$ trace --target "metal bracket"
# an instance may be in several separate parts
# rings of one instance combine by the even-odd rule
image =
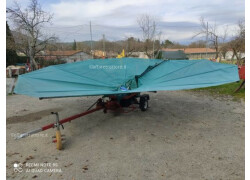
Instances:
[[[57,130],[60,130],[60,127],[61,125],[64,130],[64,126],[61,124],[60,124],[59,120],[59,116],[58,112],[51,112],[51,114],[55,114],[56,116],[56,123],[54,125],[55,128],[56,126]]]

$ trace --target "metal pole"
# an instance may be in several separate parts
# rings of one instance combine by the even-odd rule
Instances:
[[[16,139],[20,139],[31,135],[39,132],[44,131],[48,129],[56,127],[57,128],[59,128],[59,125],[61,125],[65,123],[69,122],[78,118],[94,112],[100,110],[104,108],[105,107],[100,106],[98,107],[97,107],[91,110],[86,111],[82,113],[74,115],[70,117],[63,119],[59,121],[59,117],[57,114],[57,123],[52,123],[48,125],[42,127],[22,134],[17,137],[16,138]]]
[[[103,56],[105,52],[105,34],[103,34]]]
[[[93,58],[93,54],[92,49],[93,51],[92,40],[92,31],[91,20],[90,23],[90,31],[91,41],[90,42],[91,48],[92,60]]]
[[[208,23],[207,21],[207,26],[206,39],[206,58],[208,59],[207,55],[207,51],[208,41]]]
[[[154,60],[154,47],[155,39],[153,39],[153,55],[152,56]]]

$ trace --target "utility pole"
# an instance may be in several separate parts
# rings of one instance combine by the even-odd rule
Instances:
[[[129,52],[129,38],[127,38],[126,48],[126,52]]]
[[[208,23],[207,21],[207,26],[206,31],[207,29],[206,36],[206,58],[209,58],[207,57],[207,53],[208,39]]]
[[[154,49],[155,42],[155,39],[153,39],[153,52],[152,56],[154,60],[154,51],[155,47]]]
[[[103,52],[105,52],[105,34],[103,34]]]
[[[93,58],[93,54],[92,49],[93,51],[92,40],[92,33],[91,20],[90,22],[90,33],[91,39],[90,43],[91,47],[91,51],[90,51],[92,55],[92,60]]]
[[[153,25],[154,30],[153,39],[153,52],[152,57],[154,60],[154,56],[155,42],[155,37],[156,25],[154,20]]]

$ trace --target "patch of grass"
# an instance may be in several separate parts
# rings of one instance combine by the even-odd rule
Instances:
[[[237,64],[237,60],[224,60],[219,63],[228,64],[232,64],[236,65]]]
[[[236,98],[236,99],[240,99],[241,98],[245,99],[245,86],[244,86],[236,93],[233,92],[240,86],[243,81],[243,80],[238,81],[240,82],[236,82],[222,85],[210,87],[204,88],[194,89],[194,91],[207,91],[213,94],[230,95]]]

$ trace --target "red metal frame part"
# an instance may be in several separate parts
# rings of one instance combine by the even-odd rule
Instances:
[[[104,105],[105,106],[104,111],[104,113],[107,113],[107,110],[114,110],[112,111],[119,109],[121,109],[121,112],[126,113],[130,112],[136,109],[135,108],[134,106],[131,106],[129,111],[127,111],[123,110],[123,108],[120,104],[117,98],[117,96],[113,95],[111,96],[109,96],[109,101],[106,101]],[[138,95],[138,93],[132,93],[126,96],[122,97],[122,100],[127,100],[131,98],[133,98],[133,97]]]
[[[63,119],[59,121],[58,120],[58,124],[56,123],[52,123],[50,124],[37,129],[24,133],[18,136],[16,139],[18,139],[26,137],[39,132],[47,130],[51,128],[53,128],[61,125],[67,122],[69,122],[73,120],[86,115],[94,112],[105,108],[104,104],[102,100],[103,99],[98,99],[97,103],[96,108],[89,110],[86,111],[79,114],[74,115],[67,118]]]
[[[245,80],[245,65],[241,66],[239,65],[238,67],[240,80],[241,79]]]
[[[69,122],[78,118],[94,112],[100,110],[104,108],[105,107],[97,107],[91,110],[87,111],[86,111],[82,113],[75,115],[69,117],[61,120],[59,122],[60,125],[65,123],[68,122]],[[56,124],[52,123],[48,125],[47,125],[43,127],[42,126],[42,131],[55,127],[53,126]]]
[[[122,108],[119,102],[115,96],[110,96],[108,101],[104,102],[101,98],[97,100],[96,106],[94,109],[88,110],[79,114],[74,115],[64,119],[60,120],[59,119],[57,123],[52,123],[48,125],[42,127],[28,132],[23,134],[22,134],[15,139],[18,139],[23,138],[39,132],[47,130],[51,128],[58,127],[59,129],[59,126],[67,122],[69,122],[78,118],[103,109],[105,114],[107,111],[108,110],[114,110]],[[137,95],[134,93],[127,96],[123,97],[123,99],[127,99]],[[136,108],[132,107],[132,110]],[[124,110],[123,112],[125,112]]]

